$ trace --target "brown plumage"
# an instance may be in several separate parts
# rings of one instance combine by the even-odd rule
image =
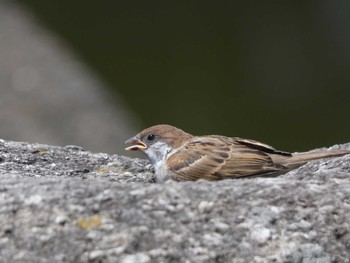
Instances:
[[[302,165],[311,160],[325,158],[341,156],[350,153],[350,151],[336,150],[315,151],[293,154],[277,150],[270,146],[253,140],[243,139],[236,137],[230,137],[213,135],[205,136],[194,136],[169,125],[157,125],[144,130],[126,142],[133,144],[126,150],[143,150],[154,166],[157,179],[160,181],[170,178],[177,181],[191,181],[200,179],[213,180],[219,180],[231,178],[238,178],[252,176],[276,176],[285,173]]]

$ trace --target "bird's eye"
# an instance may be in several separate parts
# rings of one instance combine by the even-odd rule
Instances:
[[[150,134],[147,136],[147,140],[151,142],[155,140],[156,136],[154,134]]]

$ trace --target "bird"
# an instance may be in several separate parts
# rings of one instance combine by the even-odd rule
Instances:
[[[124,149],[130,151],[141,151],[146,154],[154,169],[156,182],[163,182],[170,179],[176,181],[195,181],[201,179],[212,181],[227,179],[233,179],[253,177],[275,177],[297,168],[305,164],[309,161],[317,159],[342,156],[350,153],[350,151],[342,150],[320,150],[297,153],[292,153],[278,150],[269,145],[254,140],[235,137],[228,137],[220,135],[215,135],[195,136],[173,126],[165,124],[160,124],[145,129],[125,142],[131,145]]]

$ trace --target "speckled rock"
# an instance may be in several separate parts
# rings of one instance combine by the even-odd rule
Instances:
[[[84,151],[81,147],[74,146],[60,147],[0,140],[0,262],[7,262],[350,262],[350,156],[311,162],[298,169],[276,178],[262,178],[242,179],[213,182],[204,181],[179,183],[171,182],[160,184],[153,183],[152,167],[144,160]],[[350,149],[350,144],[333,147]]]

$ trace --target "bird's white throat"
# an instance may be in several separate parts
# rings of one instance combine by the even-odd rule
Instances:
[[[167,179],[166,158],[171,151],[172,149],[169,145],[161,141],[159,141],[148,147],[145,151],[145,153],[153,166],[155,170],[157,181],[163,181],[167,180]]]

